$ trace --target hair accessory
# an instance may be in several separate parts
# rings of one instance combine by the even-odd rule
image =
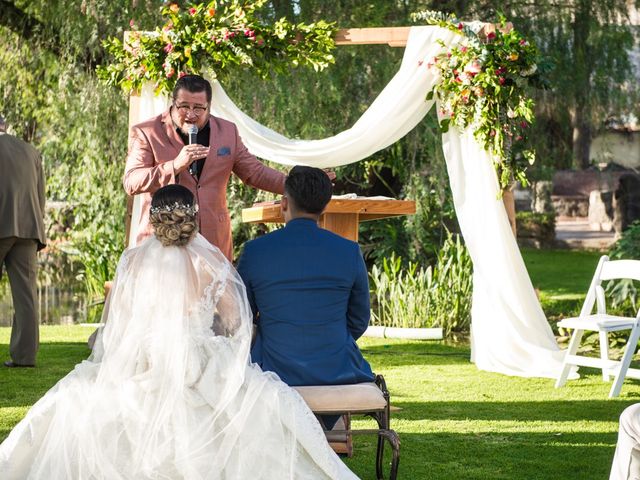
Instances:
[[[181,210],[190,215],[195,215],[198,210],[198,205],[186,205],[182,203],[174,202],[173,204],[150,207],[151,214],[154,214],[162,212],[170,212],[176,210]]]

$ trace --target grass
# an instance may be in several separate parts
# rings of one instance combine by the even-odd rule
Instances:
[[[551,379],[532,379],[513,377],[479,371],[469,361],[469,347],[465,344],[448,344],[444,342],[415,342],[385,339],[361,339],[360,346],[376,372],[384,374],[392,394],[392,405],[400,409],[392,413],[392,425],[401,435],[400,479],[475,479],[479,480],[550,479],[576,480],[607,478],[617,437],[617,420],[624,407],[636,402],[640,394],[640,381],[626,380],[620,398],[607,400],[610,383],[604,383],[596,370],[581,369],[582,379],[570,381],[563,389],[555,389]],[[78,326],[42,326],[41,331],[42,344],[37,369],[0,369],[0,439],[4,438],[32,404],[89,353],[85,342],[92,329]],[[523,254],[534,286],[539,289],[542,305],[549,317],[560,316],[565,312],[574,313],[579,309],[599,257],[599,253],[525,250]],[[374,479],[375,440],[374,436],[358,436],[354,438],[355,456],[345,461],[361,479]],[[8,357],[9,329],[0,327],[0,359]],[[354,425],[365,427],[367,420],[355,420]]]
[[[640,395],[640,383],[627,380],[619,399],[607,400],[609,386],[593,371],[562,389],[554,389],[552,380],[518,378],[478,371],[469,361],[469,348],[465,345],[448,345],[443,342],[414,342],[384,339],[361,339],[360,345],[376,372],[384,374],[392,394],[392,405],[400,409],[392,414],[392,426],[400,433],[401,445],[400,479],[572,479],[607,478],[616,438],[618,415]],[[42,344],[37,369],[0,369],[0,438],[4,438],[32,404],[89,353],[85,341],[92,329],[78,326],[42,326],[41,331]],[[358,435],[355,439],[355,457],[345,461],[362,479],[374,479],[375,437]],[[9,328],[0,328],[0,359],[8,356]],[[365,426],[365,420],[356,420],[356,425]]]
[[[538,289],[541,305],[549,320],[553,323],[563,317],[577,315],[579,312],[597,264],[602,253],[591,251],[545,250],[522,249],[522,254],[534,287]]]

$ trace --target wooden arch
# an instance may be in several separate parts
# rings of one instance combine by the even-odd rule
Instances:
[[[334,38],[337,46],[350,45],[388,45],[391,47],[406,47],[409,34],[411,27],[375,27],[373,28],[354,28],[338,30]],[[503,201],[506,211],[514,236],[516,235],[515,202],[513,194],[511,190],[505,190],[503,193]],[[130,99],[129,122],[129,128],[135,121],[139,103],[139,97],[131,95]],[[132,197],[128,197],[127,205],[126,226],[126,232],[125,241],[128,243],[131,221],[133,201],[132,203]],[[487,24],[488,28],[495,28],[495,25]]]

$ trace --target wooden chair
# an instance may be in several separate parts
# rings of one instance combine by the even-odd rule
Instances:
[[[387,441],[392,451],[389,479],[393,480],[397,478],[399,459],[400,440],[396,432],[390,428],[390,396],[382,375],[377,375],[374,382],[349,385],[321,386],[304,386],[294,387],[303,398],[315,414],[336,415],[342,415],[346,420],[343,425],[339,424],[330,431],[325,431],[329,443],[336,452],[352,456],[352,436],[358,434],[373,434],[377,435],[376,471],[377,479],[384,479],[384,473],[383,463],[385,445]],[[350,423],[351,415],[363,415],[373,418],[377,423],[378,429],[365,429],[353,430]]]
[[[573,329],[573,333],[565,357],[562,370],[556,382],[556,387],[561,387],[566,383],[569,373],[574,366],[586,366],[602,369],[603,381],[608,381],[611,374],[615,376],[614,381],[609,393],[609,399],[618,396],[625,376],[640,379],[640,370],[629,368],[630,362],[637,347],[640,336],[640,310],[635,318],[610,315],[606,313],[605,291],[602,285],[603,281],[622,279],[640,280],[640,260],[618,260],[612,261],[606,256],[602,256],[598,264],[579,317],[564,319],[558,323],[559,327]],[[618,361],[609,359],[608,342],[608,332],[630,330],[622,359]],[[577,355],[578,350],[584,331],[595,331],[599,332],[600,358]],[[595,304],[597,313],[591,314]]]

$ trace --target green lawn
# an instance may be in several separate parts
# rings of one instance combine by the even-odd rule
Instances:
[[[578,314],[583,302],[592,277],[599,259],[602,253],[590,251],[546,250],[522,249],[522,254],[534,287],[539,290],[540,301],[547,316],[552,322],[556,321],[565,316],[569,316]]]
[[[640,396],[640,383],[633,381],[626,382],[620,399],[606,400],[609,387],[593,372],[557,391],[552,380],[516,378],[478,371],[469,361],[469,348],[463,345],[447,345],[442,342],[415,342],[374,339],[364,339],[359,343],[376,371],[384,374],[392,394],[392,404],[400,409],[392,414],[392,426],[401,434],[400,479],[587,479],[606,478],[612,457],[617,428],[617,419],[621,411]],[[12,427],[39,397],[88,353],[84,341],[92,329],[81,327],[63,327],[43,326],[41,330],[42,342],[38,367],[34,369],[0,369],[0,438],[4,438]],[[374,479],[375,438],[359,435],[355,440],[355,458],[346,461],[362,479]],[[7,358],[9,328],[0,328],[0,358]]]
[[[622,410],[640,397],[640,381],[626,380],[620,398],[607,400],[610,384],[602,382],[596,371],[582,368],[582,379],[569,382],[563,389],[554,389],[552,379],[526,379],[478,371],[469,361],[469,347],[463,344],[450,345],[444,342],[414,342],[363,338],[359,343],[376,372],[384,374],[392,394],[392,404],[399,409],[392,414],[392,425],[401,435],[400,478],[409,480],[436,479],[528,479],[607,479],[617,434],[617,419]],[[92,329],[83,327],[43,326],[41,330],[42,343],[38,369],[0,369],[0,438],[4,438],[12,427],[39,397],[88,353],[85,341]],[[598,259],[598,253],[524,250],[523,254],[534,285],[539,289],[543,307],[550,318],[579,308]],[[362,479],[374,479],[375,437],[357,436],[355,440],[355,457],[345,461]],[[7,358],[9,329],[0,327],[0,359]],[[355,425],[364,425],[365,420],[357,420]]]

